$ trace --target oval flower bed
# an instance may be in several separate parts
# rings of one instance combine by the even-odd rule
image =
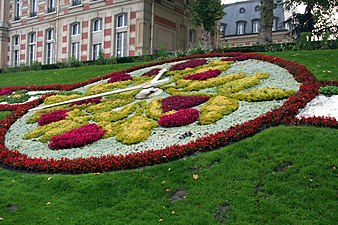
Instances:
[[[318,88],[322,85],[329,85],[318,83],[305,67],[296,63],[277,58],[258,54],[222,53],[215,53],[202,56],[198,55],[178,59],[185,60],[203,57],[207,58],[218,57],[225,57],[223,63],[235,61],[244,61],[248,59],[260,60],[253,63],[258,64],[263,61],[271,63],[283,68],[287,69],[297,81],[302,83],[297,93],[292,92],[286,95],[286,91],[274,86],[280,74],[258,74],[252,76],[236,75],[232,74],[231,68],[220,76],[202,81],[188,81],[183,79],[184,76],[201,72],[197,70],[208,70],[208,66],[203,64],[190,69],[188,75],[184,72],[174,75],[175,84],[162,87],[166,93],[179,95],[198,96],[209,94],[214,97],[216,93],[224,100],[239,101],[235,96],[241,96],[244,100],[249,99],[250,94],[243,95],[238,93],[248,93],[252,92],[257,96],[257,90],[265,90],[259,92],[259,97],[250,98],[250,101],[259,101],[254,103],[242,101],[237,110],[220,120],[206,126],[197,125],[200,130],[205,130],[209,127],[223,126],[229,117],[237,122],[231,126],[208,134],[192,135],[193,139],[177,144],[162,144],[165,140],[177,135],[179,131],[185,131],[184,127],[172,128],[173,134],[167,132],[166,128],[157,129],[149,118],[163,118],[162,102],[154,99],[149,104],[145,101],[133,102],[134,93],[122,94],[118,96],[112,96],[99,103],[86,106],[71,106],[66,122],[71,122],[76,126],[93,121],[97,123],[96,127],[102,127],[102,131],[108,131],[104,135],[120,137],[119,128],[124,127],[129,129],[128,134],[132,131],[134,126],[144,129],[155,129],[152,135],[163,136],[158,146],[148,147],[149,142],[145,141],[139,145],[144,147],[138,152],[122,154],[100,154],[96,153],[97,156],[77,157],[46,158],[29,156],[28,152],[15,150],[17,146],[8,148],[12,137],[18,136],[19,129],[31,115],[27,114],[28,110],[42,103],[44,98],[25,104],[16,106],[2,105],[0,110],[9,110],[13,113],[0,122],[0,157],[2,166],[23,170],[31,170],[39,172],[53,172],[82,173],[131,169],[166,162],[199,152],[210,151],[253,135],[262,130],[272,126],[277,126],[281,124],[290,125],[310,124],[320,126],[338,127],[337,120],[330,118],[296,118],[299,109],[303,107],[318,94]],[[49,89],[70,90],[104,79],[108,79],[117,73],[113,73],[83,82],[70,85],[32,86],[25,88],[29,90]],[[118,148],[122,146],[108,138],[99,140],[90,146],[85,146],[75,151],[89,152],[96,144],[100,149],[109,148]],[[207,113],[203,117],[217,113],[222,115],[227,113],[228,108],[218,106],[216,98],[212,98],[212,104],[207,104]],[[273,102],[259,102],[264,99],[271,99],[271,91],[266,91],[266,87],[274,88],[273,96],[290,96],[275,107]],[[129,69],[126,73],[131,73],[147,66],[155,66],[156,62],[150,64]],[[271,104],[271,109],[267,111],[257,111],[256,108],[264,108],[266,104]],[[251,119],[241,120],[244,112],[248,112],[252,115]],[[55,152],[62,152],[70,156],[75,149],[66,149]],[[37,143],[39,147],[47,145],[39,142],[27,140],[27,143]],[[190,112],[198,113],[197,109],[183,109]],[[174,62],[174,60],[160,61],[160,64]],[[23,87],[8,87],[14,91]],[[144,126],[138,121],[144,121],[150,125]],[[134,82],[144,82],[133,77]],[[119,119],[113,123],[107,121]],[[36,154],[40,151],[35,148]],[[248,67],[253,67],[249,62]],[[79,134],[76,129],[74,134]]]
[[[50,141],[49,146],[52,149],[58,150],[60,149],[73,148],[82,147],[88,144],[90,144],[98,140],[104,135],[105,131],[101,129],[101,127],[94,124],[88,124],[78,128],[70,131],[58,136],[54,136]]]
[[[199,111],[196,109],[191,108],[187,109],[181,109],[176,112],[172,114],[164,115],[161,117],[160,118],[158,122],[160,126],[167,127],[177,127],[184,126],[190,124],[194,122],[198,119],[199,115]]]

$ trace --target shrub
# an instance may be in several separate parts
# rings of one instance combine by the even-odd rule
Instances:
[[[319,90],[320,93],[327,96],[338,95],[338,86],[323,86],[325,87],[320,87]]]

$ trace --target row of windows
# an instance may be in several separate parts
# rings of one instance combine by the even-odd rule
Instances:
[[[45,41],[46,45],[45,52],[46,52],[45,59],[46,64],[50,64],[54,63],[54,50],[55,46],[54,35],[54,29],[48,29],[46,32],[46,37]],[[127,41],[127,31],[121,32],[116,32],[116,57],[123,57],[127,56],[127,50],[128,46]],[[31,32],[33,33],[28,34],[28,63],[31,64],[36,61],[36,32]],[[12,37],[13,52],[13,56],[12,60],[13,62],[13,66],[19,66],[20,60],[19,62],[20,39],[18,35]],[[80,42],[77,41],[70,44],[70,56],[76,58],[74,59],[80,60]],[[102,49],[102,43],[96,43],[92,45],[92,49],[91,60],[97,60]]]
[[[254,9],[255,11],[256,12],[262,11],[261,10],[261,6],[260,5],[256,5]],[[240,12],[241,14],[246,12],[246,9],[243,7],[242,6],[239,10],[239,14]],[[278,4],[274,4],[274,8],[276,8],[278,5],[279,4],[283,2],[281,0],[277,0],[276,3]]]
[[[236,35],[240,35],[248,33],[246,30],[247,21],[237,21],[236,24]],[[259,31],[260,25],[260,21],[259,19],[255,19],[251,21],[251,29],[252,27],[251,33],[258,33]],[[223,23],[221,25],[221,29],[220,31],[222,36],[226,36],[226,32],[227,24]],[[273,21],[272,31],[276,31],[278,28],[278,18],[274,18]]]
[[[124,14],[117,16],[116,23],[116,28],[124,28],[128,26],[128,19],[127,14]],[[92,30],[93,32],[102,31],[103,27],[103,22],[102,18],[97,18],[93,20],[92,21]],[[79,22],[71,24],[71,30],[70,28],[71,35],[79,35],[81,31],[80,24]]]
[[[14,4],[14,21],[19,20],[21,19],[22,11],[22,4],[23,0],[13,0]],[[30,9],[29,15],[30,17],[34,17],[37,16],[39,0],[30,0],[29,3],[29,11]],[[47,13],[55,12],[56,8],[56,0],[49,0],[45,1],[47,2],[46,7],[47,5]],[[72,0],[71,2],[71,6],[75,6],[82,5],[82,0]],[[91,2],[99,1],[101,0],[91,0]]]

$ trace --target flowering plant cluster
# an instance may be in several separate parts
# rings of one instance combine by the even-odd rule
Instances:
[[[153,76],[158,74],[161,69],[162,68],[155,68],[151,70],[142,74],[141,76],[147,76],[148,77]]]
[[[38,121],[38,125],[41,126],[52,123],[52,122],[56,122],[65,119],[67,116],[67,112],[71,111],[69,110],[55,110],[55,111],[45,114],[41,115],[41,116]]]
[[[5,95],[10,95],[14,92],[11,90],[6,88],[1,90],[0,91],[0,96]]]
[[[100,139],[104,135],[105,131],[101,129],[101,127],[94,124],[87,124],[81,127],[70,131],[58,136],[55,136],[51,139],[49,144],[49,148],[57,150],[59,149],[63,149],[81,147],[94,142]]]
[[[109,80],[108,83],[111,83],[123,81],[131,80],[133,79],[131,75],[125,72],[121,72],[121,73],[114,74]]]
[[[181,63],[171,66],[169,70],[171,71],[172,70],[183,70],[187,68],[194,68],[205,64],[208,61],[205,59],[194,59]]]
[[[162,99],[162,106],[163,112],[168,112],[173,110],[177,110],[185,108],[190,108],[201,104],[209,100],[209,97],[207,96],[169,96],[169,97]]]
[[[311,100],[318,95],[318,88],[321,86],[331,85],[338,86],[337,82],[318,82],[304,66],[297,63],[274,57],[253,53],[212,53],[204,55],[197,55],[173,59],[146,64],[139,66],[130,68],[125,72],[131,72],[143,68],[176,61],[204,57],[234,57],[241,58],[263,60],[281,66],[290,72],[298,82],[302,83],[299,91],[285,101],[283,105],[276,109],[247,122],[233,126],[226,130],[202,137],[183,145],[175,145],[155,150],[151,149],[146,151],[122,155],[107,155],[98,157],[80,158],[71,159],[67,158],[56,159],[48,158],[32,158],[14,149],[8,149],[5,144],[5,134],[13,123],[30,109],[37,106],[43,102],[44,97],[21,105],[0,105],[0,111],[13,111],[6,118],[0,121],[0,165],[11,169],[51,173],[82,173],[123,170],[153,165],[172,161],[197,152],[211,151],[215,149],[254,135],[259,132],[267,128],[283,124],[288,125],[308,125],[338,128],[338,121],[334,118],[314,117],[297,119],[296,116],[300,108],[304,107]],[[13,91],[20,89],[33,90],[69,90],[111,77],[117,72],[94,78],[84,82],[67,85],[19,86],[7,87]]]
[[[175,127],[184,126],[190,124],[194,122],[198,119],[199,115],[199,111],[197,109],[191,108],[187,108],[189,109],[181,109],[176,112],[175,113],[161,116],[159,120],[158,119],[158,124],[163,127]]]
[[[80,101],[71,103],[69,105],[70,107],[74,105],[79,105],[92,103],[96,104],[100,103],[102,98],[100,97],[96,98],[94,98]]]
[[[184,77],[185,80],[198,80],[202,81],[203,80],[207,80],[207,79],[216,77],[222,73],[222,71],[220,70],[207,70],[209,71],[194,74],[190,75]]]

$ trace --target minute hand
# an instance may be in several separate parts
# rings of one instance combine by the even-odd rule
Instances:
[[[165,79],[154,81],[156,82],[149,82],[139,85],[125,88],[108,92],[87,96],[81,98],[73,99],[66,101],[52,104],[34,108],[29,110],[30,111],[35,111],[53,107],[63,105],[72,103],[85,100],[101,97],[105,96],[119,93],[133,90],[146,88],[158,86],[165,83],[169,81],[169,78],[165,78]]]

